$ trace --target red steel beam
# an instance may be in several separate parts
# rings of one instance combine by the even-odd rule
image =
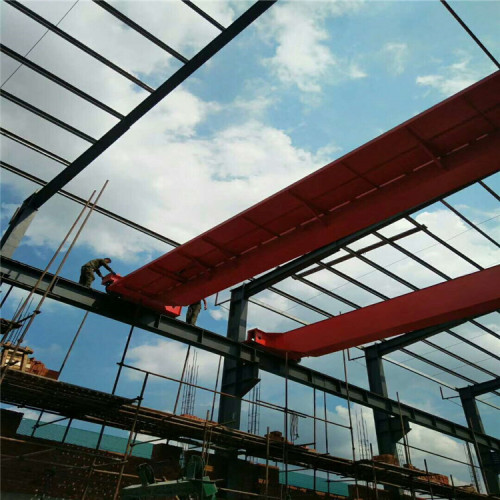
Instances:
[[[219,291],[325,245],[412,208],[416,208],[430,200],[436,200],[445,195],[497,171],[499,167],[499,149],[500,137],[498,132],[443,159],[445,169],[440,169],[433,164],[428,164],[420,170],[361,199],[355,200],[321,220],[316,219],[304,227],[267,243],[261,251],[256,249],[229,261],[213,272],[190,281],[171,290],[165,294],[166,303],[187,305],[196,298],[209,296]]]
[[[146,298],[169,305],[187,305],[241,282],[300,256],[388,219],[416,210],[498,171],[500,143],[500,70],[489,77],[419,115],[287,188],[130,274],[108,288],[134,301],[141,302]],[[261,230],[258,225],[249,230],[249,220],[269,219]],[[280,221],[286,220],[274,237],[273,212]],[[303,204],[292,196],[299,191]],[[307,215],[297,218],[301,206]],[[325,183],[325,178],[334,185],[330,188]],[[257,229],[262,236],[253,237]],[[305,199],[312,190],[311,199]],[[421,142],[421,135],[428,136]],[[343,178],[350,179],[342,184]]]
[[[275,351],[288,352],[291,358],[300,358],[306,356],[319,356],[408,332],[460,319],[486,314],[500,308],[500,265],[480,271],[389,300],[284,333],[268,333],[255,329],[248,332],[247,342],[253,342]]]

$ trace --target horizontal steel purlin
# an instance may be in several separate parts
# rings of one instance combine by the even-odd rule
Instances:
[[[284,376],[288,373],[289,380],[323,391],[335,396],[346,399],[348,390],[350,401],[394,416],[406,418],[418,425],[443,433],[455,438],[483,445],[500,452],[500,440],[482,433],[474,433],[466,427],[408,405],[402,404],[351,384],[347,385],[344,381],[292,362],[287,364],[285,360],[272,354],[232,340],[207,330],[170,318],[162,316],[152,311],[133,306],[129,303],[112,296],[82,286],[75,282],[59,277],[47,297],[127,324],[133,324],[142,329],[220,355],[248,363],[257,363],[260,369],[278,376]],[[7,258],[2,258],[0,269],[2,281],[27,290],[31,290],[41,275],[41,270]],[[53,276],[47,273],[36,292],[44,293]]]

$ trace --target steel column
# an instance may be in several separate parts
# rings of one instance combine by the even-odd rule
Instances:
[[[397,456],[397,451],[396,444],[401,438],[404,432],[406,434],[410,429],[407,418],[405,422],[402,430],[399,419],[382,412],[374,411],[374,418],[379,454],[389,454]],[[387,387],[382,358],[375,349],[369,347],[365,351],[365,356],[370,390],[385,397],[388,397]]]
[[[401,419],[378,411],[373,410],[373,414],[379,454],[389,454],[397,457],[397,443],[402,437],[411,430],[409,424],[408,419],[403,419],[403,429],[401,423]],[[388,393],[382,358],[376,350],[370,347],[365,350],[365,356],[370,390],[385,397],[388,397]],[[402,490],[399,488],[386,486],[385,489],[391,491],[395,497],[401,497]]]
[[[59,277],[48,295],[51,299],[101,315],[151,332],[229,358],[237,359],[249,364],[254,363],[258,364],[260,369],[279,376],[288,375],[288,380],[320,390],[341,398],[347,398],[347,389],[344,381],[295,363],[289,363],[285,367],[285,360],[271,353],[259,350],[214,333],[159,314],[151,310],[131,308],[129,303],[101,292],[84,287],[73,281]],[[398,417],[401,409],[403,417],[416,424],[458,439],[474,442],[474,437],[477,442],[491,449],[500,451],[500,440],[478,432],[474,435],[469,428],[405,404],[398,405],[398,402],[349,383],[349,395],[351,402]],[[4,282],[30,291],[41,275],[41,270],[4,257],[0,263],[0,274]],[[54,276],[47,274],[35,293],[43,294]]]
[[[483,383],[465,387],[458,390],[466,419],[470,428],[473,432],[484,433],[484,428],[477,404],[475,398],[478,395],[500,388],[500,376],[495,379]],[[499,474],[500,472],[500,453],[492,450],[478,443],[476,451],[485,483],[489,494],[500,494]]]
[[[232,428],[239,429],[240,425],[241,409],[241,398],[258,383],[258,367],[255,363],[246,364],[237,359],[225,358],[224,362],[221,386],[221,392],[237,396],[233,398],[225,396],[221,396],[219,411],[218,421]],[[245,285],[233,290],[231,296],[227,335],[228,338],[239,343],[245,340],[247,327],[248,300],[244,297],[244,291]]]

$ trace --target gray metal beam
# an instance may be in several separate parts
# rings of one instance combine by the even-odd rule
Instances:
[[[476,439],[478,443],[496,451],[500,451],[500,439],[481,433],[474,433],[466,427],[435,415],[405,404],[399,406],[398,402],[352,384],[347,385],[344,381],[294,363],[286,364],[285,360],[273,354],[230,339],[214,333],[159,314],[153,311],[131,307],[130,303],[111,296],[82,286],[75,282],[60,277],[49,294],[49,298],[125,323],[130,324],[162,336],[170,338],[222,356],[250,364],[257,363],[260,369],[279,376],[288,376],[289,380],[317,389],[347,400],[348,391],[351,402],[397,417],[401,416],[416,424],[448,435],[455,438],[472,442]],[[0,264],[0,271],[3,282],[31,291],[43,271],[8,258],[3,258]],[[36,293],[44,293],[53,276],[47,273]]]
[[[65,169],[54,177],[50,182],[39,191],[30,196],[22,205],[11,221],[1,240],[2,253],[8,257],[12,257],[14,245],[22,239],[27,228],[27,222],[33,218],[33,214],[46,202],[115,142],[125,134],[127,130],[206,62],[246,28],[256,19],[274,4],[276,0],[259,0],[210,42],[137,106],[132,111],[109,130],[94,144],[85,151]],[[30,16],[37,15],[18,2],[13,0],[8,3]],[[50,28],[61,31],[56,27]],[[79,42],[74,40],[70,43]]]
[[[379,356],[383,356],[403,348],[447,330],[450,328],[455,327],[468,321],[468,319],[461,319],[439,325],[436,325],[407,333],[381,342],[370,347],[370,349],[376,349]]]
[[[0,51],[23,65],[40,74],[58,85],[108,113],[119,119],[125,118],[122,114],[95,98],[78,88],[66,81],[60,78],[54,74],[6,46],[0,43]]]
[[[469,394],[475,397],[490,392],[495,391],[500,389],[500,377],[496,377],[496,378],[483,382],[457,389],[460,392]]]
[[[132,221],[123,217],[100,206],[96,205],[93,210],[115,221],[125,225],[131,228],[174,247],[176,247],[181,244],[154,231]],[[0,160],[0,167],[23,178],[42,186],[46,185],[47,182],[6,162]],[[63,190],[59,190],[58,194],[81,205],[85,205],[88,201],[70,192]]]

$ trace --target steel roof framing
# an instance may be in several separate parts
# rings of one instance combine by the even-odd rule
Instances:
[[[12,255],[35,213],[41,206],[84,169],[118,139],[135,123],[171,92],[261,15],[274,4],[276,0],[258,0],[228,27],[204,47],[155,90],[148,88],[152,93],[76,159],[68,167],[58,174],[39,191],[30,196],[23,204],[11,221],[2,238],[2,250],[5,255]],[[15,0],[9,0],[9,4],[16,8],[73,44],[119,72],[124,76],[132,76],[117,67],[101,56]],[[145,86],[133,76],[134,83]]]
[[[472,442],[476,439],[478,443],[483,444],[491,449],[500,451],[500,439],[480,433],[474,433],[466,427],[411,406],[382,396],[328,375],[295,363],[287,363],[285,359],[214,333],[159,314],[150,310],[130,307],[130,304],[103,293],[82,286],[72,281],[59,277],[48,294],[49,298],[125,323],[134,325],[140,328],[234,360],[239,360],[244,363],[257,363],[260,369],[282,377],[287,376],[289,380],[314,388],[344,399],[349,395],[350,401],[399,418],[400,415],[421,426],[446,434],[455,438]],[[0,264],[0,271],[4,282],[30,291],[42,274],[41,270],[5,257]],[[46,274],[35,293],[43,294],[53,278],[51,274]]]
[[[95,98],[49,71],[4,45],[0,43],[0,51],[11,58],[55,83],[88,102],[99,108],[118,119],[125,118],[122,114]]]

